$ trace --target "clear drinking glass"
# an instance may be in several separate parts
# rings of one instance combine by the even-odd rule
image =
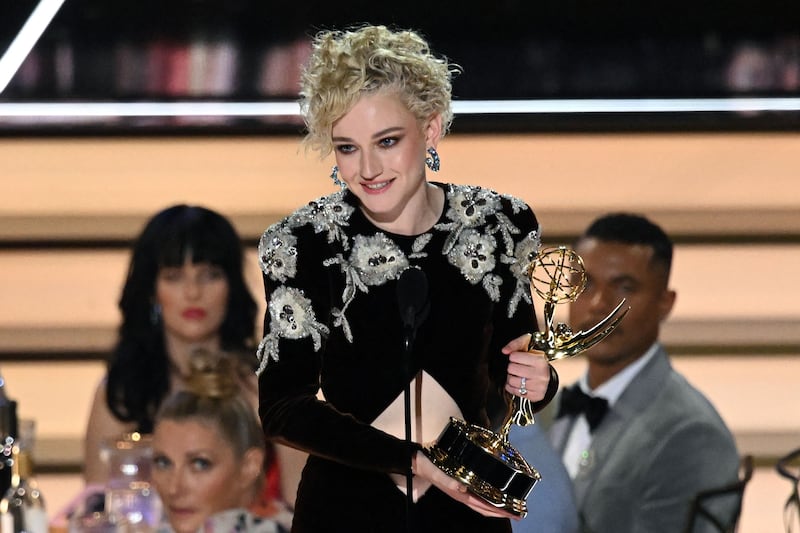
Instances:
[[[152,451],[150,438],[136,433],[124,435],[120,438],[107,443],[105,450],[109,466],[109,478],[106,485],[105,502],[105,511],[116,524],[118,530],[133,531],[151,531],[156,529],[160,521],[162,508],[160,499],[151,485],[151,473]]]

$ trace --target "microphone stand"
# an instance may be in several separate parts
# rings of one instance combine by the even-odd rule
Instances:
[[[409,362],[411,358],[414,338],[415,336],[415,327],[406,325],[405,329],[404,338],[403,372],[405,377],[404,398],[404,408],[405,438],[406,442],[412,442],[411,404],[410,377],[410,366]],[[414,511],[413,504],[413,473],[411,463],[409,463],[406,474],[406,501],[407,531],[411,533],[415,530],[414,526],[415,520],[413,515]],[[409,309],[409,314],[413,313],[413,309]],[[412,314],[411,325],[414,322]]]
[[[412,443],[412,436],[410,375],[412,352],[417,329],[426,318],[429,311],[428,290],[428,282],[423,270],[412,267],[404,270],[398,279],[397,288],[397,296],[400,314],[404,328],[404,337],[403,370],[405,383],[404,390],[404,405],[405,439],[407,443]],[[406,506],[407,528],[409,533],[414,533],[416,519],[414,515],[413,482],[412,462],[409,462],[406,473]]]

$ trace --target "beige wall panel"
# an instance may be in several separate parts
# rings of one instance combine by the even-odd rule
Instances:
[[[522,196],[536,208],[632,208],[643,210],[659,208],[792,207],[800,203],[796,177],[800,174],[800,135],[792,133],[743,133],[739,134],[453,135],[441,143],[442,170],[435,179],[479,184]],[[327,177],[332,160],[320,161],[315,153],[305,154],[299,147],[299,136],[254,138],[9,139],[0,139],[0,158],[3,162],[3,180],[12,192],[0,196],[0,215],[57,214],[147,213],[178,201],[206,204],[228,213],[283,213],[312,198],[333,190]]]
[[[82,439],[86,429],[86,425],[93,395],[97,385],[105,372],[105,364],[99,361],[79,362],[64,362],[49,361],[45,362],[0,362],[0,370],[7,383],[7,390],[9,397],[18,401],[18,415],[23,418],[34,418],[37,423],[37,435],[44,439],[63,438]]]
[[[800,248],[776,245],[754,246],[677,246],[672,284],[679,294],[672,318],[676,320],[748,318],[800,320],[800,307],[796,301],[800,290]],[[119,315],[116,307],[127,266],[128,252],[121,250],[96,251],[72,250],[8,251],[0,254],[0,291],[5,305],[0,306],[0,326],[51,325],[64,326],[75,325],[108,326],[117,324]],[[263,307],[263,289],[255,249],[247,249],[247,279],[254,296]],[[559,317],[563,316],[566,307],[559,306]]]
[[[13,251],[0,254],[0,292],[3,296],[4,305],[0,306],[0,327],[33,327],[46,325],[59,327],[82,326],[116,327],[120,319],[117,304],[127,271],[129,254],[127,250],[44,250],[40,251]],[[247,249],[246,254],[246,269],[245,276],[252,293],[262,310],[264,308],[263,287],[255,249]]]
[[[0,141],[0,159],[4,159],[4,179],[14,184],[14,193],[4,201],[1,212],[5,214],[34,213],[150,213],[169,204],[180,202],[199,203],[227,212],[288,211],[302,198],[331,190],[326,168],[314,155],[305,156],[299,149],[296,138],[266,138],[262,139],[228,138],[220,139],[141,138],[137,139],[59,139],[28,141]]]
[[[679,246],[675,252],[672,285],[678,293],[673,316],[683,319],[716,317],[720,318],[745,317],[800,318],[800,304],[797,297],[800,293],[800,247],[787,245],[769,245],[705,246]]]
[[[800,136],[796,135],[652,135],[509,135],[462,137],[445,140],[442,146],[442,168],[448,170],[448,179],[472,181],[522,196],[535,208],[595,208],[599,205],[611,208],[639,209],[731,206],[798,205],[798,197],[786,198],[786,192],[797,189],[795,177],[800,169],[800,163],[793,154],[800,148]]]
[[[37,251],[4,251],[0,256],[0,291],[3,296],[4,305],[0,307],[0,324],[7,326],[51,325],[55,326],[100,325],[110,325],[118,323],[119,315],[116,306],[125,277],[128,258],[128,251],[41,250]]]

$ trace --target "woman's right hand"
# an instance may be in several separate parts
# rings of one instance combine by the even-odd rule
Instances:
[[[449,476],[430,461],[423,452],[418,451],[412,462],[412,471],[416,477],[421,477],[455,500],[461,502],[477,512],[485,516],[518,519],[519,517],[492,505],[470,492],[465,484]]]

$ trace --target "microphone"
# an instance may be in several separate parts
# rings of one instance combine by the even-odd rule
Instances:
[[[421,269],[412,267],[403,271],[398,279],[397,288],[397,296],[400,313],[406,336],[406,349],[409,350],[414,340],[417,328],[424,322],[428,315],[430,307],[428,297],[428,283],[426,275]]]

